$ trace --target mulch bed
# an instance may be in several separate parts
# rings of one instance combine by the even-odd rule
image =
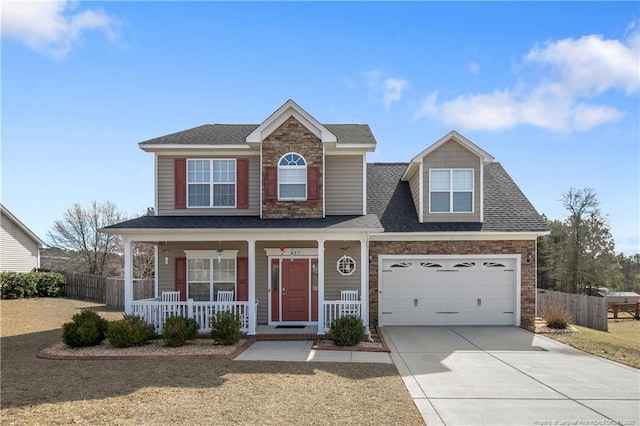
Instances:
[[[319,350],[353,351],[374,352],[390,352],[378,327],[376,327],[370,330],[373,342],[367,341],[362,341],[354,346],[338,346],[331,340],[325,336],[317,338],[313,344],[312,349]]]

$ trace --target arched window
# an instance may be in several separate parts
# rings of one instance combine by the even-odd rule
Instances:
[[[280,158],[278,165],[278,198],[282,200],[303,200],[307,198],[307,165],[305,159],[300,155],[296,153],[288,153]]]

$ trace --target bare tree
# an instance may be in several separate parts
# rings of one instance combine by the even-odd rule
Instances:
[[[89,207],[85,208],[76,203],[71,206],[65,211],[63,219],[55,221],[52,229],[48,234],[51,246],[60,248],[78,253],[86,265],[88,273],[102,275],[110,258],[120,255],[122,251],[121,240],[118,235],[102,233],[97,230],[105,227],[126,220],[126,215],[118,210],[115,204],[108,201],[102,204],[93,201]]]
[[[570,188],[568,192],[563,194],[562,201],[563,206],[569,211],[568,221],[570,229],[570,235],[571,243],[569,247],[570,292],[577,293],[579,287],[580,263],[584,240],[584,223],[587,218],[591,216],[599,216],[599,204],[596,194],[592,188],[586,188],[582,189]]]

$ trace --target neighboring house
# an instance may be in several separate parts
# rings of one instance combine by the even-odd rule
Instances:
[[[322,124],[290,99],[259,125],[205,125],[139,143],[140,148],[155,155],[155,216],[142,217],[107,227],[103,231],[122,235],[125,242],[125,311],[150,316],[152,301],[132,301],[132,241],[150,242],[157,245],[157,293],[179,289],[185,311],[204,324],[207,313],[217,303],[218,291],[234,291],[235,309],[244,316],[243,329],[255,335],[257,325],[318,325],[318,334],[323,334],[332,320],[354,307],[366,324],[393,325],[516,325],[533,323],[535,314],[536,238],[549,232],[546,224],[499,163],[493,157],[454,130],[411,159],[409,163],[366,163],[366,153],[375,151],[376,141],[367,124]],[[341,301],[344,290],[356,291],[360,300],[352,302]]]
[[[29,272],[36,268],[40,268],[40,249],[45,246],[44,242],[5,207],[0,204],[0,271]]]

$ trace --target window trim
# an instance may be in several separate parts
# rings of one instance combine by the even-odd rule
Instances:
[[[209,208],[220,209],[236,209],[238,204],[238,177],[237,158],[187,158],[185,167],[186,197],[186,208],[191,209],[205,209]],[[214,182],[214,161],[232,161],[234,166],[234,173],[235,179],[232,184],[234,188],[234,204],[227,206],[218,206],[214,205],[214,189],[216,185],[231,185],[231,182]],[[207,161],[209,164],[209,168],[210,182],[189,182],[189,161]],[[210,202],[208,206],[194,206],[189,204],[190,200],[189,195],[189,185],[209,185],[209,192]]]
[[[306,201],[308,198],[308,163],[306,159],[300,154],[296,152],[287,152],[279,158],[277,165],[277,179],[278,201]],[[305,190],[304,197],[281,197],[281,185],[299,185],[303,183],[280,183],[280,172],[283,167],[289,170],[304,170],[304,188]],[[301,166],[281,165],[282,160],[289,155],[296,155],[300,157],[305,164]]]
[[[235,279],[233,283],[234,287],[234,296],[237,300],[238,280],[238,264],[237,260],[238,256],[238,250],[224,250],[219,257],[216,250],[184,250],[186,257],[186,266],[187,270],[185,282],[186,288],[186,299],[190,299],[189,290],[190,286],[189,273],[189,260],[209,260],[209,290],[210,302],[215,302],[214,284],[219,283],[224,283],[230,281],[214,281],[214,265],[218,259],[230,260],[234,260]],[[197,281],[194,283],[205,283],[202,281]]]
[[[475,169],[471,168],[429,168],[429,214],[471,214],[475,213]],[[453,179],[454,171],[470,171],[472,179],[471,182],[471,190],[454,190],[453,183]],[[432,190],[432,171],[449,171],[449,190]],[[471,192],[471,211],[454,211],[454,193],[468,193]],[[432,194],[435,193],[449,193],[449,211],[433,211]]]
[[[346,254],[340,257],[336,263],[336,268],[338,273],[343,276],[348,276],[353,275],[357,268],[357,263],[354,258]],[[351,264],[352,268],[348,270],[340,269],[346,266]]]

